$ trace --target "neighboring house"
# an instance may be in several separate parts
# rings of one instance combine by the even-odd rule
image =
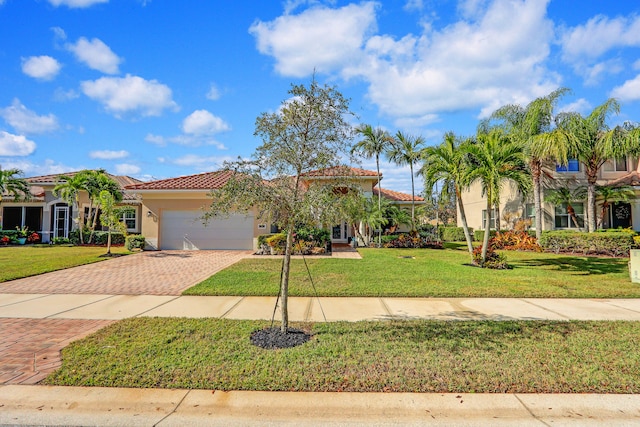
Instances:
[[[211,172],[142,183],[127,186],[125,191],[141,199],[140,231],[145,237],[148,249],[240,249],[251,250],[257,248],[257,236],[272,232],[271,225],[260,221],[254,213],[232,215],[228,217],[210,220],[205,227],[201,218],[211,200],[209,194],[210,190],[222,187],[231,177],[232,172],[226,171]],[[305,174],[307,180],[336,180],[348,178],[360,183],[365,196],[373,197],[378,178],[376,172],[355,168],[339,167]],[[344,222],[332,227],[332,243],[347,243],[354,234],[348,223]],[[403,204],[408,200],[410,205],[411,195],[383,190],[383,196],[396,197],[391,202]],[[425,203],[421,198],[416,198],[417,203]]]
[[[640,164],[638,160],[629,156],[623,159],[609,160],[600,170],[597,185],[631,185],[637,197],[626,202],[611,203],[602,220],[602,228],[631,228],[640,232]],[[576,160],[570,160],[566,167],[549,165],[545,170],[543,182],[543,230],[577,229],[569,216],[566,203],[555,205],[544,201],[545,194],[554,189],[567,188],[573,190],[587,185],[582,165]],[[510,223],[518,219],[531,220],[531,228],[535,228],[535,210],[532,196],[526,199],[510,184],[506,183],[501,190],[500,215],[500,228],[510,228]],[[484,229],[486,214],[486,198],[482,195],[481,184],[475,183],[461,195],[469,228]],[[572,201],[571,205],[575,212],[580,230],[585,228],[586,192],[583,200]],[[496,228],[495,209],[491,215],[492,229]],[[602,203],[597,199],[596,215],[600,216]],[[460,218],[458,214],[458,226],[461,226]]]
[[[75,221],[78,215],[74,207],[53,194],[53,189],[59,182],[59,175],[73,175],[78,172],[33,177],[25,179],[30,185],[31,197],[26,200],[15,201],[12,197],[4,197],[0,206],[0,224],[2,229],[12,230],[22,226],[41,235],[42,242],[46,243],[57,237],[68,238],[70,231],[77,228]],[[135,233],[140,232],[139,220],[140,216],[140,201],[133,195],[124,192],[124,186],[140,183],[142,181],[126,176],[116,176],[108,174],[123,190],[123,203],[136,208],[123,214],[123,220],[126,224],[128,232]],[[79,206],[82,216],[88,214],[89,204],[89,198],[87,192],[80,192]]]

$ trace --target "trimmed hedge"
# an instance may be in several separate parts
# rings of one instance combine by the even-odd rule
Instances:
[[[467,241],[465,236],[463,227],[453,227],[449,226],[447,227],[439,227],[439,231],[440,237],[443,241],[450,242],[454,242]],[[471,235],[472,239],[474,238],[474,232],[473,228],[468,228]]]
[[[637,234],[631,230],[604,230],[591,233],[576,231],[561,230],[557,231],[543,231],[539,244],[545,250],[557,253],[577,253],[585,255],[605,255],[619,257],[629,256],[631,249],[635,247],[634,236]]]
[[[143,250],[145,246],[145,237],[141,235],[128,235],[125,239],[125,246],[127,250],[131,251],[135,249],[138,249]]]
[[[484,238],[484,230],[475,230],[473,234],[473,240],[482,242]],[[491,238],[496,236],[497,231],[495,230],[490,230],[490,234],[489,237]]]
[[[90,243],[97,245],[107,245],[108,233],[107,231],[95,231],[92,239]],[[125,235],[119,232],[111,232],[111,245],[125,245]],[[72,244],[76,245],[80,244],[79,234],[79,230],[74,230],[69,233],[69,240]],[[90,232],[85,231],[83,232],[84,244],[88,243]]]

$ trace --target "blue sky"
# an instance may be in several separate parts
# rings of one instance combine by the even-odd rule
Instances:
[[[573,91],[561,101],[560,108],[586,114],[610,97],[619,98],[623,112],[610,122],[640,121],[640,5],[637,1],[565,0],[400,0],[369,2],[295,0],[279,1],[41,0],[0,0],[0,167],[18,167],[28,176],[102,167],[113,173],[149,180],[215,170],[226,160],[249,156],[262,141],[253,136],[255,120],[260,113],[275,110],[285,100],[291,83],[309,83],[314,69],[319,82],[333,84],[350,100],[359,122],[425,137],[429,145],[439,144],[445,131],[472,136],[479,119],[506,103],[524,104],[563,85]],[[410,193],[409,170],[382,162],[383,187]],[[361,167],[375,170],[375,163],[364,160]]]

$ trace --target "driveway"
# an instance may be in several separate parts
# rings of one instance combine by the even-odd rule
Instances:
[[[210,251],[161,251],[155,252],[147,251],[132,255],[119,257],[109,260],[11,281],[0,284],[0,293],[27,294],[97,294],[120,295],[179,295],[186,289],[198,283],[219,271],[250,255],[251,251],[235,251],[214,250]]]
[[[192,286],[249,255],[250,251],[162,251],[158,252],[143,252],[96,263],[11,281],[0,284],[0,294],[96,294],[119,295],[180,295],[182,291]],[[71,319],[44,319],[12,318],[2,314],[5,307],[0,307],[0,328],[3,332],[0,337],[0,384],[36,384],[61,365],[60,350],[71,342],[97,331],[113,322],[109,320]]]

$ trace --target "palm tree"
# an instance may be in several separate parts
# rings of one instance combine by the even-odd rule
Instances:
[[[473,254],[473,245],[467,221],[461,194],[462,190],[468,187],[469,166],[465,159],[465,154],[470,140],[463,141],[456,137],[452,131],[445,134],[443,142],[438,147],[428,147],[424,149],[422,153],[423,165],[417,173],[425,178],[425,188],[432,188],[440,181],[444,182],[443,188],[446,189],[452,185],[455,192],[456,201],[468,248],[470,254]]]
[[[538,98],[531,102],[525,107],[515,104],[503,106],[494,112],[491,117],[503,121],[503,125],[514,140],[522,146],[532,177],[535,215],[535,225],[536,237],[539,242],[542,232],[542,190],[541,181],[544,161],[550,158],[560,164],[567,164],[567,146],[561,139],[547,138],[547,133],[551,131],[553,120],[553,111],[559,99],[570,90],[566,88],[559,88],[546,96]]]
[[[378,200],[378,210],[382,212],[381,199],[381,187],[380,182],[381,178],[380,171],[380,155],[385,152],[386,152],[393,139],[388,133],[380,128],[372,128],[372,125],[364,124],[356,128],[356,132],[362,135],[363,139],[354,145],[351,151],[352,154],[356,153],[368,159],[375,156],[377,176]],[[381,243],[381,231],[378,234],[378,247]]]
[[[576,113],[561,113],[556,116],[557,128],[549,134],[549,138],[568,144],[570,148],[570,154],[582,164],[587,181],[587,209],[588,231],[593,232],[596,228],[596,183],[600,169],[605,162],[610,159],[636,155],[640,152],[640,139],[638,127],[628,124],[617,126],[612,129],[606,124],[608,117],[612,114],[619,114],[620,106],[617,100],[610,98],[601,105],[597,107],[586,117]]]
[[[91,239],[97,225],[98,215],[102,202],[100,197],[100,193],[105,190],[109,192],[113,197],[116,203],[122,202],[123,196],[120,186],[108,175],[104,169],[86,171],[86,181],[87,179],[86,188],[89,194],[89,227],[91,230]]]
[[[412,191],[412,198],[411,221],[412,232],[416,231],[415,222],[415,197],[414,174],[414,165],[420,158],[420,154],[425,142],[423,137],[419,136],[406,135],[398,131],[395,136],[390,148],[387,152],[387,156],[389,160],[399,166],[403,166],[407,165],[410,167]]]
[[[83,224],[81,220],[81,216],[79,202],[79,195],[81,191],[88,191],[87,185],[88,173],[91,171],[84,170],[72,175],[62,175],[58,176],[57,183],[53,190],[53,194],[57,197],[64,199],[68,204],[72,205],[77,217],[77,223],[79,232],[80,244],[84,243],[83,238]]]
[[[2,202],[2,197],[6,195],[13,196],[14,200],[18,200],[22,197],[27,198],[30,194],[30,188],[29,184],[25,179],[20,176],[24,173],[20,170],[15,168],[3,170],[0,167],[0,205]]]
[[[527,170],[522,146],[513,142],[502,130],[495,128],[486,132],[479,132],[476,141],[467,148],[470,157],[471,169],[469,176],[469,183],[477,181],[481,183],[483,195],[487,198],[485,222],[485,230],[481,258],[482,266],[485,263],[491,226],[491,215],[492,207],[499,207],[501,189],[504,183],[508,181],[516,184],[521,193],[526,195],[530,185],[530,176]],[[498,215],[495,221],[500,221]]]

